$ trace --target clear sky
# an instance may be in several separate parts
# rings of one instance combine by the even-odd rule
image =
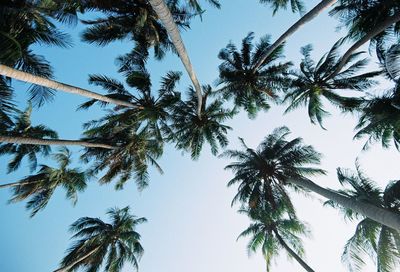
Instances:
[[[6,204],[11,194],[8,190],[0,190],[0,212],[2,220],[0,226],[0,272],[42,272],[54,270],[70,244],[68,226],[79,217],[86,216],[106,218],[104,213],[108,208],[129,206],[136,215],[146,217],[149,222],[139,227],[145,252],[140,264],[140,272],[220,272],[265,271],[265,264],[260,252],[249,258],[246,251],[246,238],[236,242],[236,237],[249,223],[246,217],[236,213],[237,207],[229,207],[237,188],[227,188],[226,183],[232,177],[232,173],[222,170],[230,161],[213,157],[206,145],[198,161],[191,161],[188,155],[167,146],[160,162],[165,174],[161,175],[152,170],[150,187],[139,193],[132,181],[122,191],[114,191],[113,185],[99,186],[94,179],[85,192],[81,194],[75,207],[65,200],[62,189],[57,192],[46,208],[31,220],[23,204]],[[322,166],[330,175],[314,179],[318,184],[332,188],[339,188],[335,173],[336,167],[354,168],[354,161],[358,156],[366,173],[383,187],[391,180],[399,178],[398,163],[400,156],[394,149],[384,151],[378,144],[365,153],[361,151],[364,141],[353,141],[355,118],[349,115],[344,116],[334,109],[330,108],[332,116],[325,121],[327,131],[309,123],[306,111],[302,109],[283,116],[284,107],[275,106],[268,112],[259,114],[255,120],[249,120],[246,114],[240,114],[228,123],[234,129],[229,133],[230,149],[239,148],[238,136],[245,139],[249,146],[256,147],[263,138],[278,126],[287,125],[292,131],[293,138],[300,136],[324,155]],[[250,31],[254,31],[257,38],[268,33],[275,39],[300,16],[282,11],[273,16],[270,8],[262,5],[256,0],[222,0],[222,11],[208,8],[202,20],[194,20],[189,31],[182,34],[200,81],[204,84],[213,83],[218,75],[217,68],[220,62],[217,57],[218,52],[231,40],[237,44]],[[323,199],[315,195],[308,197],[292,193],[300,219],[309,222],[313,235],[311,239],[305,239],[307,261],[316,271],[333,272],[346,271],[339,260],[344,244],[354,231],[354,224],[345,222],[335,209],[321,207]],[[116,72],[115,57],[128,51],[131,46],[128,41],[114,43],[101,48],[79,42],[79,35],[83,26],[68,30],[73,36],[76,45],[70,50],[55,48],[36,48],[38,53],[44,54],[56,70],[56,80],[96,91],[103,91],[87,84],[88,73],[106,74],[123,80]],[[95,107],[89,111],[76,111],[77,106],[86,99],[73,95],[58,93],[55,101],[35,111],[32,118],[35,124],[43,123],[59,132],[60,138],[73,139],[80,137],[82,123],[102,116],[102,110]],[[325,12],[290,38],[285,49],[286,58],[298,64],[301,57],[299,50],[301,46],[312,43],[315,49],[313,56],[318,59],[344,33],[336,32],[337,21]],[[161,62],[151,60],[148,67],[155,87],[167,70],[184,70],[177,56],[170,54]],[[6,183],[15,181],[29,174],[26,162],[17,172],[6,175],[7,157],[0,157],[0,183]],[[273,272],[303,271],[296,262],[289,262],[283,251],[273,268]],[[17,100],[22,107],[26,106],[25,84],[16,84]],[[183,91],[187,89],[189,82],[186,73],[178,88]],[[73,148],[75,155],[75,165],[79,166],[79,148]],[[306,1],[308,10],[319,1]],[[362,271],[374,271],[373,266],[368,266]],[[132,271],[132,267],[125,267],[125,272]],[[52,163],[43,158],[40,163]],[[385,85],[376,89],[383,90],[389,86]]]

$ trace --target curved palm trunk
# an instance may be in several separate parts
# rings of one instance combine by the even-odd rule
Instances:
[[[17,144],[39,145],[67,145],[65,146],[71,145],[98,148],[110,149],[114,149],[115,147],[110,145],[98,143],[93,143],[84,141],[74,140],[69,140],[49,139],[29,138],[29,137],[7,136],[0,135],[0,142],[14,143]]]
[[[306,271],[311,272],[315,272],[312,268],[305,263],[299,255],[290,248],[279,234],[277,230],[273,230],[274,233],[279,242],[292,257],[296,259],[296,260]]]
[[[333,72],[327,79],[333,78],[335,76],[342,70],[350,56],[359,48],[373,38],[379,34],[391,25],[400,21],[400,13],[396,14],[388,17],[374,28],[373,30],[368,33],[362,38],[350,47],[345,53],[342,57],[341,60]]]
[[[202,95],[201,86],[198,80],[195,72],[193,68],[186,49],[177,26],[168,7],[163,0],[149,0],[149,2],[159,18],[162,22],[166,29],[185,68],[193,84],[197,94],[198,102],[197,114],[201,119],[202,99]]]
[[[100,247],[96,247],[96,248],[91,251],[90,251],[86,254],[72,263],[73,264],[67,265],[69,266],[62,267],[52,272],[67,272],[74,266],[80,262],[84,260],[94,254],[99,248]]]
[[[42,86],[56,90],[75,94],[105,102],[127,107],[136,107],[134,104],[124,101],[116,99],[110,98],[106,96],[77,87],[76,87],[53,80],[38,76],[18,70],[12,68],[4,65],[0,64],[0,75],[8,77],[33,84]]]
[[[253,72],[257,70],[266,60],[271,53],[284,42],[287,38],[293,34],[301,27],[312,20],[324,10],[334,4],[337,0],[323,0],[317,5],[307,13],[294,24],[285,32],[272,44],[261,58],[256,64],[253,69]]]
[[[6,184],[2,184],[1,183],[0,188],[7,188],[14,187],[27,184],[37,183],[38,181],[36,182],[32,182],[26,181],[24,182],[15,182]]]
[[[334,191],[329,189],[326,189],[320,186],[309,180],[291,180],[290,182],[296,185],[303,187],[312,191],[343,206],[363,215],[377,222],[387,226],[396,230],[400,230],[400,215],[387,210],[368,203],[358,201],[348,197],[341,195]]]

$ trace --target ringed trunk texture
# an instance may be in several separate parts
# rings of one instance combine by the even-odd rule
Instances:
[[[196,74],[193,68],[188,54],[184,44],[177,26],[168,7],[163,0],[149,0],[149,2],[166,29],[169,35],[187,72],[195,88],[198,100],[198,104],[197,113],[199,118],[201,118],[202,100],[202,93],[201,86],[199,82]]]
[[[332,190],[326,189],[320,186],[309,180],[291,180],[290,182],[296,185],[303,187],[312,191],[343,206],[363,215],[377,222],[396,230],[400,230],[400,215],[387,210],[368,203],[363,202],[355,200],[337,193]]]
[[[295,258],[296,260],[306,271],[311,272],[315,272],[312,268],[305,263],[300,256],[299,256],[290,248],[279,234],[277,230],[273,230],[279,242],[291,256]]]
[[[98,247],[96,247],[96,248],[86,254],[72,263],[73,264],[67,265],[69,266],[62,267],[52,272],[67,272],[73,267],[80,262],[91,256],[93,254],[100,248]]]
[[[391,25],[396,23],[400,21],[400,13],[396,14],[388,17],[374,28],[373,30],[368,33],[362,38],[351,46],[345,53],[342,57],[340,61],[335,69],[331,75],[329,75],[328,79],[335,77],[343,68],[346,64],[347,61],[351,55],[355,51],[370,40],[379,34]]]
[[[80,146],[98,148],[110,149],[114,149],[115,147],[110,145],[98,143],[93,143],[84,141],[74,140],[70,140],[48,139],[30,138],[28,137],[6,136],[0,135],[0,142],[14,143],[16,144],[39,145],[51,145]]]
[[[253,72],[257,70],[266,60],[271,53],[285,41],[287,40],[287,38],[293,34],[300,28],[305,24],[311,21],[325,9],[329,7],[334,4],[337,0],[323,0],[317,5],[303,16],[285,32],[271,45],[262,57],[256,64],[253,69]]]
[[[76,87],[53,80],[38,76],[18,70],[12,68],[4,65],[0,64],[0,75],[8,77],[33,84],[42,86],[56,90],[65,92],[75,94],[105,102],[127,107],[137,107],[133,104],[125,101],[111,98],[91,91]]]

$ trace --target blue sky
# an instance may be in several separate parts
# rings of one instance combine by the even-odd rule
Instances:
[[[179,272],[264,271],[265,265],[261,253],[255,254],[249,258],[246,251],[246,238],[236,242],[236,237],[249,223],[245,216],[236,213],[236,207],[231,208],[230,203],[236,188],[227,188],[226,184],[232,174],[222,169],[230,161],[213,157],[206,145],[198,161],[191,161],[188,155],[167,146],[163,156],[159,161],[165,173],[161,175],[152,169],[150,187],[139,193],[132,181],[121,191],[115,191],[112,184],[100,186],[93,180],[87,190],[79,196],[79,201],[75,207],[65,200],[62,190],[58,191],[45,210],[31,220],[24,208],[24,203],[6,204],[11,192],[4,190],[0,191],[1,236],[0,251],[0,272],[41,272],[54,270],[70,243],[68,227],[73,221],[82,216],[100,217],[105,219],[105,212],[108,208],[129,206],[136,215],[146,217],[149,222],[139,227],[145,252],[140,265],[140,272]],[[304,108],[283,116],[284,107],[274,105],[269,112],[259,114],[255,120],[249,120],[246,114],[240,114],[228,123],[234,129],[229,133],[230,149],[239,148],[238,136],[245,139],[249,146],[256,147],[260,141],[276,127],[286,125],[292,130],[293,137],[301,136],[308,143],[324,154],[322,166],[330,175],[314,179],[318,184],[337,189],[336,167],[354,168],[354,161],[358,156],[366,173],[384,187],[388,181],[398,178],[398,163],[400,156],[394,149],[384,150],[377,144],[366,152],[361,152],[364,141],[353,141],[355,118],[349,115],[344,116],[329,106],[332,116],[325,121],[327,132],[310,124]],[[208,8],[202,20],[194,20],[189,31],[183,33],[183,38],[200,81],[204,84],[212,84],[218,76],[218,53],[230,40],[239,45],[240,41],[250,30],[256,33],[256,39],[268,33],[275,39],[300,16],[283,11],[279,12],[273,18],[271,9],[255,0],[223,0],[221,10]],[[332,209],[321,207],[322,199],[315,195],[309,197],[293,194],[299,217],[311,225],[312,239],[305,239],[307,262],[317,271],[335,272],[346,271],[339,259],[343,246],[354,230],[354,224],[344,222],[338,213]],[[103,91],[87,84],[88,73],[105,74],[123,80],[116,72],[115,57],[128,51],[132,45],[127,41],[114,43],[102,48],[79,42],[79,34],[83,28],[79,26],[74,29],[66,29],[73,35],[75,46],[70,49],[36,47],[36,52],[45,55],[54,67],[57,80],[99,92]],[[89,111],[76,111],[77,106],[86,99],[58,92],[54,102],[46,105],[33,113],[33,120],[35,124],[43,123],[59,132],[60,138],[73,139],[80,137],[82,122],[101,117],[104,111],[95,107]],[[299,48],[311,42],[315,49],[312,55],[318,58],[343,34],[335,30],[339,23],[325,12],[290,38],[285,49],[286,58],[297,64],[301,58]],[[176,56],[169,54],[162,62],[151,60],[148,67],[155,87],[165,71],[174,70],[183,71],[182,65]],[[0,157],[0,183],[6,183],[15,181],[29,174],[26,163],[17,172],[6,174],[7,157]],[[301,271],[301,267],[295,262],[289,262],[283,251],[272,270],[276,272]],[[25,84],[16,83],[17,100],[21,107],[26,107]],[[188,78],[185,73],[178,89],[185,91],[189,84]],[[78,161],[79,148],[72,148],[75,155],[75,165],[84,168]],[[318,2],[314,0],[306,2],[308,10]],[[373,266],[369,265],[363,271],[374,271]],[[383,85],[376,88],[381,91],[390,86]],[[41,163],[52,163],[44,158]],[[372,58],[371,67],[377,61]],[[133,270],[127,266],[125,272]]]

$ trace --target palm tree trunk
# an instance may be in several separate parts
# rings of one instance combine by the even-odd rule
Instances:
[[[279,242],[291,256],[295,258],[296,260],[306,271],[311,272],[316,272],[309,266],[308,266],[306,262],[304,262],[300,256],[290,248],[279,234],[277,230],[273,230],[274,233]]]
[[[2,184],[1,183],[0,188],[6,188],[15,187],[21,185],[36,183],[39,181],[35,182],[26,181],[24,182],[19,181],[21,182],[15,182],[6,184]]]
[[[67,272],[74,266],[80,262],[91,256],[93,254],[100,248],[98,246],[80,258],[76,260],[71,264],[67,266],[63,267],[60,268],[52,272]]]
[[[356,212],[377,222],[387,226],[396,230],[400,230],[400,215],[397,214],[383,208],[378,207],[374,205],[356,200],[342,195],[332,190],[321,187],[313,182],[309,180],[290,180],[291,183],[302,187],[310,190],[322,196],[335,202],[344,207],[351,209]]]
[[[351,55],[359,48],[373,38],[379,34],[391,25],[400,21],[400,13],[396,14],[388,17],[374,28],[373,30],[368,33],[362,38],[350,47],[345,53],[342,57],[341,60],[333,72],[327,79],[330,79],[337,75],[343,68]]]
[[[163,0],[149,0],[149,2],[159,18],[162,22],[166,29],[185,68],[195,88],[198,100],[198,104],[197,113],[199,118],[201,118],[202,100],[202,95],[201,86],[199,82],[196,74],[193,68],[186,49],[177,26],[168,7]]]
[[[77,87],[62,83],[49,79],[34,75],[0,64],[0,75],[37,85],[43,86],[49,88],[60,91],[76,94],[93,99],[122,106],[129,107],[136,107],[135,105],[129,102],[124,101],[116,99],[110,98],[106,96]]]
[[[307,13],[294,24],[285,32],[272,44],[261,58],[256,64],[252,70],[255,72],[266,60],[271,53],[284,42],[287,38],[293,34],[301,27],[312,20],[324,10],[334,4],[337,0],[323,0],[317,5]]]
[[[0,142],[13,143],[19,144],[38,145],[74,145],[87,147],[98,148],[110,149],[114,149],[116,147],[109,145],[105,144],[88,142],[84,141],[74,140],[70,140],[48,139],[32,138],[26,137],[10,136],[6,136],[0,135]]]

